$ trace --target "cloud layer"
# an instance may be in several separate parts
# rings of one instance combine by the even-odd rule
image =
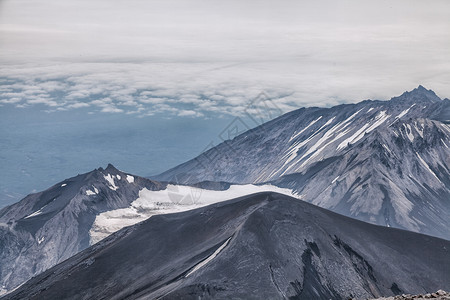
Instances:
[[[285,112],[301,106],[327,106],[369,99],[387,99],[421,83],[444,97],[450,96],[450,40],[448,36],[450,29],[450,3],[446,1],[435,1],[431,4],[420,1],[340,1],[322,0],[309,3],[288,0],[276,1],[153,1],[131,0],[127,1],[83,0],[56,1],[52,0],[3,0],[0,5],[0,104],[17,106],[44,105],[47,111],[82,109],[92,112],[135,114],[139,116],[162,114],[169,116],[202,117],[217,113],[239,115],[250,101],[263,91]]]

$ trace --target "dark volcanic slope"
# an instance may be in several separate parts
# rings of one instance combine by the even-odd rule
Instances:
[[[345,299],[351,296],[360,298],[401,293],[421,293],[450,288],[450,241],[396,229],[381,227],[351,219],[283,195],[272,193],[259,193],[184,213],[155,216],[139,224],[120,231],[90,248],[34,278],[4,299],[195,299],[204,298],[227,299]],[[215,251],[218,255],[198,269],[198,264],[211,256]]]

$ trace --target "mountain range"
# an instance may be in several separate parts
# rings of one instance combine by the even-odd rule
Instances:
[[[235,185],[203,182],[195,186],[182,186],[158,182],[122,172],[110,164],[105,169],[101,168],[63,181],[45,191],[27,196],[23,200],[0,211],[0,290],[4,293],[13,289],[25,281],[94,244],[121,228],[135,224],[154,215],[184,211],[214,203],[257,192],[270,191],[292,195],[290,190],[268,185]]]
[[[281,187],[291,189],[304,200],[324,208],[371,223],[405,229],[450,239],[450,99],[442,100],[432,91],[421,86],[389,101],[363,101],[359,103],[341,105],[330,108],[303,108],[286,114],[225,142],[193,159],[152,178],[154,179],[189,184],[205,180],[241,183],[268,183]]]
[[[150,179],[123,172],[111,165],[65,180],[42,192],[29,195],[19,202],[0,210],[0,291],[12,299],[75,298],[82,294],[88,299],[123,297],[131,298],[180,297],[248,298],[245,293],[261,288],[254,298],[271,295],[275,298],[310,299],[317,296],[338,299],[349,297],[377,297],[405,292],[418,293],[450,288],[448,273],[450,229],[450,99],[441,100],[433,91],[420,87],[387,101],[367,101],[328,108],[304,108],[291,112],[224,142],[193,159]],[[241,273],[231,269],[226,262],[236,260],[242,267]],[[120,281],[122,293],[111,288]],[[218,284],[219,280],[226,280],[225,287]],[[428,276],[410,276],[416,273]]]
[[[443,286],[449,287],[450,241],[401,230],[372,225],[340,215],[285,195],[274,193],[259,193],[185,212],[156,216],[131,227],[125,228],[77,255],[35,277],[4,299],[226,299],[347,299],[355,297],[361,299],[376,296],[397,294],[406,291],[414,293],[425,293]]]

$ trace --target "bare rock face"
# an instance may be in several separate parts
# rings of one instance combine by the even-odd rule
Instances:
[[[213,148],[192,160],[156,176],[157,180],[175,180],[181,183],[192,183],[204,181],[220,181],[242,183],[258,183],[269,182],[280,187],[291,188],[305,200],[314,204],[357,219],[375,224],[404,229],[450,239],[450,121],[450,99],[442,100],[432,91],[421,86],[389,101],[364,101],[357,104],[341,105],[330,108],[303,108],[289,113],[244,133]]]
[[[0,210],[0,295],[16,287],[33,276],[40,273],[90,246],[90,237],[89,232],[97,214],[109,210],[127,207],[129,203],[137,198],[140,190],[145,187],[150,190],[164,189],[165,185],[143,178],[129,175],[118,170],[109,164],[106,169],[100,168],[88,173],[65,180],[42,192],[29,195],[19,202],[15,204]]]
[[[273,193],[259,193],[181,213],[155,216],[132,227],[125,228],[88,249],[35,277],[10,294],[6,295],[5,299],[211,299],[364,299],[405,293],[424,294],[437,290],[441,287],[450,288],[450,280],[448,273],[450,266],[450,241],[396,229],[377,226],[346,217],[284,195]]]

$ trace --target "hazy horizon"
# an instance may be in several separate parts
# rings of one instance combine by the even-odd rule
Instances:
[[[421,85],[433,90],[442,98],[450,97],[450,17],[450,3],[446,1],[338,1],[325,0],[310,2],[286,0],[280,1],[145,1],[139,0],[109,1],[1,0],[0,5],[0,96],[2,185],[0,189],[0,207],[18,200],[29,192],[44,189],[60,180],[111,162],[125,171],[145,175],[160,172],[197,155],[237,116],[245,116],[247,105],[261,93],[267,96],[282,113],[306,106],[327,107],[369,99],[385,100]]]

